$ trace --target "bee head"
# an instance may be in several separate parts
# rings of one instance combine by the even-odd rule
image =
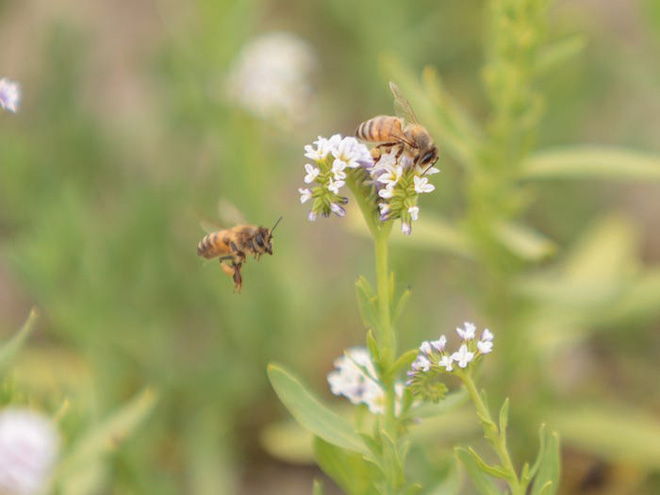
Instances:
[[[425,153],[420,155],[418,164],[423,166],[426,165],[431,166],[437,162],[438,158],[438,151],[436,146],[431,146]]]

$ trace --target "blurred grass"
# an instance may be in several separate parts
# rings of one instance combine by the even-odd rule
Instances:
[[[302,146],[321,134],[350,133],[364,117],[391,111],[386,56],[418,79],[425,65],[432,66],[456,101],[479,121],[488,114],[488,102],[480,87],[486,18],[480,2],[399,2],[196,0],[185,7],[166,2],[126,8],[105,6],[103,11],[82,10],[77,16],[62,2],[40,12],[41,6],[6,0],[0,3],[6,33],[19,38],[0,50],[3,74],[23,82],[24,104],[18,116],[0,115],[0,263],[11,276],[1,284],[42,309],[45,317],[35,346],[52,352],[52,374],[59,374],[57,352],[71,353],[89,373],[92,383],[34,386],[30,366],[19,366],[16,380],[37,400],[66,396],[81,400],[64,424],[74,439],[80,423],[100,421],[148,385],[161,394],[150,419],[112,456],[97,482],[113,493],[235,493],[265,456],[258,448],[259,431],[278,417],[281,410],[266,381],[265,364],[274,359],[303,370],[321,386],[333,358],[345,347],[363,342],[352,286],[358,273],[372,274],[370,247],[365,240],[348,234],[340,221],[308,223],[295,191],[302,183]],[[545,116],[535,134],[539,147],[589,142],[633,146],[641,152],[658,153],[660,95],[653,91],[659,82],[657,10],[644,1],[649,16],[641,17],[634,1],[618,16],[585,4],[558,4],[551,11],[551,41],[578,33],[588,39],[584,54],[542,77],[538,87],[546,94]],[[247,115],[222,98],[223,79],[241,47],[257,33],[280,29],[299,33],[315,47],[321,63],[318,81],[319,111],[303,129],[285,130]],[[482,299],[490,288],[474,264],[428,246],[403,243],[392,248],[398,283],[414,288],[406,322],[405,345],[442,333],[467,317],[491,322]],[[584,328],[588,372],[570,390],[559,389],[551,401],[570,401],[614,379],[621,399],[644,397],[646,410],[658,409],[660,394],[652,385],[658,318],[649,303],[602,334]],[[274,257],[246,264],[244,292],[237,296],[216,263],[204,263],[195,256],[195,245],[204,234],[199,221],[221,221],[216,208],[220,197],[233,202],[251,223],[270,225],[281,215],[285,217],[276,234]],[[528,220],[562,248],[573,244],[601,214],[621,209],[619,197],[632,194],[626,187],[605,188],[597,181],[575,186],[560,179],[528,186],[537,198]],[[425,199],[423,218],[457,218],[464,212],[466,176],[453,155],[443,151],[437,194]],[[543,311],[531,308],[521,317],[543,336],[551,319],[576,324],[564,308]],[[632,211],[646,242],[647,261],[660,260],[660,243],[650,233],[656,215]],[[24,308],[3,305],[2,332],[13,331],[24,317]],[[519,396],[535,385],[518,376],[514,388],[499,392]],[[640,245],[632,255],[639,276],[655,273],[639,259]],[[537,439],[531,424],[528,438],[516,439],[522,451]],[[135,55],[115,40],[119,35],[135,41]],[[530,276],[554,266],[546,261],[525,270]],[[421,86],[409,96],[413,103],[429,98]],[[646,200],[651,210],[658,205],[656,188]],[[98,17],[110,12],[109,27],[101,30]],[[121,84],[109,94],[104,77]],[[563,368],[577,365],[555,357]],[[434,109],[417,108],[421,118]],[[517,421],[536,417],[523,411]]]

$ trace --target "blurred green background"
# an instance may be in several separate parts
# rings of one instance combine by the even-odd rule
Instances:
[[[87,2],[71,0],[0,0],[0,75],[22,82],[23,104],[18,115],[0,114],[0,336],[10,336],[20,325],[34,303],[43,312],[38,329],[12,373],[15,402],[38,404],[54,412],[65,399],[71,406],[61,422],[67,444],[74,443],[83,425],[92,425],[149,385],[160,397],[152,416],[95,470],[81,493],[309,493],[316,470],[309,464],[279,460],[261,439],[264,429],[287,417],[266,381],[266,363],[278,360],[303,374],[330,400],[324,378],[342,349],[365,341],[353,293],[357,274],[373,277],[371,243],[342,219],[308,222],[296,189],[303,186],[303,146],[320,135],[349,134],[365,118],[393,111],[387,81],[396,77],[393,66],[417,79],[426,65],[435,67],[449,93],[479,122],[491,113],[481,82],[489,12],[484,2],[443,0],[387,1],[144,0],[133,2]],[[496,397],[511,396],[518,453],[528,455],[542,420],[557,425],[564,439],[565,493],[658,493],[660,453],[649,444],[659,436],[660,390],[657,386],[660,319],[660,190],[657,181],[588,180],[545,180],[533,186],[534,200],[523,219],[556,243],[556,255],[525,264],[519,287],[531,295],[523,320],[538,330],[547,360],[539,363],[551,384],[538,398],[524,399],[537,383],[515,372],[517,362],[498,363],[500,381],[483,378]],[[579,1],[556,1],[548,12],[548,40],[578,34],[585,43],[583,51],[534,83],[544,98],[544,116],[535,132],[537,148],[584,143],[622,146],[642,152],[660,154],[660,7],[655,0]],[[447,332],[467,318],[498,332],[488,290],[479,265],[429,244],[417,242],[398,242],[391,253],[399,284],[414,291],[401,328],[405,348]],[[313,94],[297,123],[255,116],[225,95],[226,80],[241,56],[241,49],[258,35],[283,30],[304,39],[314,55]],[[274,256],[246,263],[240,296],[215,262],[203,262],[194,253],[206,222],[224,223],[221,200],[235,205],[250,223],[271,226],[280,215],[285,217],[275,233]],[[559,407],[579,400],[598,410],[613,411],[613,402],[625,409],[622,418],[644,413],[641,431],[627,434],[628,441],[638,433],[649,449],[628,455],[619,444],[579,439],[579,413]],[[466,206],[464,171],[451,154],[442,153],[436,193],[422,199],[421,216],[460,220]],[[566,286],[560,276],[596,274],[617,282],[606,296],[590,292],[606,283],[587,277],[586,285]]]

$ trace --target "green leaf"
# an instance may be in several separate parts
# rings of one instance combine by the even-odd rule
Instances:
[[[499,417],[499,430],[500,436],[506,436],[506,430],[508,425],[509,405],[509,399],[507,398],[504,402],[500,410]]]
[[[390,376],[395,377],[402,371],[408,369],[415,360],[418,353],[418,349],[413,349],[407,351],[400,356],[393,364],[389,372]]]
[[[396,303],[393,313],[392,318],[393,323],[398,322],[402,314],[406,304],[411,296],[412,292],[409,287],[403,291],[403,292]]]
[[[584,37],[579,35],[575,35],[554,43],[541,50],[536,59],[534,69],[537,74],[543,74],[555,69],[560,65],[569,60],[577,56],[584,48],[586,44]]]
[[[546,425],[542,424],[539,430],[539,446],[537,456],[535,461],[531,468],[528,472],[528,480],[534,477],[538,471],[539,468],[546,449],[546,438],[548,434],[546,430]],[[525,469],[523,469],[523,478],[525,478]]]
[[[38,312],[34,307],[30,312],[28,318],[21,328],[11,339],[0,346],[0,377],[5,373],[14,357],[20,350],[28,337],[33,330],[38,317]]]
[[[459,467],[459,462],[457,458],[453,457],[447,472],[442,476],[436,476],[437,483],[428,487],[427,493],[430,495],[458,495],[461,491],[462,479]]]
[[[397,487],[402,487],[405,481],[405,477],[404,472],[402,458],[398,449],[396,441],[383,429],[379,429],[379,433],[382,440],[384,467],[384,472],[387,476],[391,485]]]
[[[468,451],[472,457],[473,460],[482,471],[496,478],[502,479],[506,480],[510,478],[508,473],[503,467],[490,465],[484,461],[472,447],[468,447]]]
[[[376,329],[380,327],[380,321],[377,303],[377,297],[366,278],[360,276],[356,283],[356,291],[359,309],[364,324],[366,328]]]
[[[556,244],[545,236],[531,228],[526,226],[510,222],[501,222],[493,226],[493,232],[495,236],[500,242],[504,246],[511,252],[522,259],[530,261],[539,261],[548,258],[555,254],[556,250]]]
[[[76,484],[78,476],[84,474],[87,467],[93,465],[99,461],[101,457],[117,449],[137,428],[149,415],[157,402],[157,393],[150,389],[146,389],[127,403],[120,409],[86,432],[74,445],[66,457],[62,459],[57,475],[57,482],[67,487],[69,483]]]
[[[320,480],[315,478],[313,482],[313,495],[324,495],[323,482]]]
[[[542,444],[543,452],[538,463],[538,471],[535,477],[531,495],[553,495],[559,489],[560,468],[560,459],[559,436],[556,432],[547,432],[545,441]],[[540,433],[543,434],[543,429]]]
[[[594,454],[601,458],[618,463],[627,463],[654,470],[660,470],[660,422],[658,418],[635,408],[610,404],[596,406],[583,406],[550,413],[549,420],[557,429],[566,445]]]
[[[417,495],[422,492],[422,485],[421,485],[417,483],[412,485],[411,485],[404,491],[404,495]]]
[[[469,451],[460,447],[455,449],[455,453],[458,459],[461,461],[474,485],[481,494],[486,495],[499,495],[500,493],[491,477],[482,471],[473,458]]]
[[[522,165],[521,172],[521,179],[593,179],[646,181],[660,182],[660,156],[653,154],[613,147],[583,145],[543,151],[530,156]]]
[[[397,230],[393,232],[390,239],[392,243],[415,248],[446,252],[460,256],[467,259],[475,259],[474,250],[468,237],[448,221],[438,216],[427,212],[424,216],[414,223],[414,235],[408,236]]]
[[[380,364],[380,356],[377,343],[375,338],[371,329],[367,331],[366,341],[369,352],[373,362],[379,366]]]
[[[382,476],[374,465],[364,460],[361,455],[348,451],[329,443],[318,437],[314,438],[314,450],[318,464],[325,473],[336,482],[339,487],[346,493],[352,495],[364,495],[377,494],[374,485]]]
[[[315,435],[332,444],[349,450],[367,455],[369,452],[364,442],[358,433],[356,433],[350,423],[324,405],[304,387],[298,378],[281,366],[271,363],[268,367],[268,376],[273,387],[279,398],[298,422]]]

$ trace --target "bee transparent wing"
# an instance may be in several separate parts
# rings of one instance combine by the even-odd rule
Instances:
[[[390,89],[394,96],[394,104],[395,112],[398,116],[403,118],[409,122],[415,123],[419,123],[419,122],[409,102],[403,95],[399,87],[394,83],[390,81],[389,83]]]
[[[221,225],[219,223],[208,220],[201,220],[199,223],[201,227],[206,234],[209,234],[223,229]]]
[[[229,226],[246,224],[247,223],[244,216],[237,206],[225,198],[220,198],[218,202],[218,216],[223,224]]]

